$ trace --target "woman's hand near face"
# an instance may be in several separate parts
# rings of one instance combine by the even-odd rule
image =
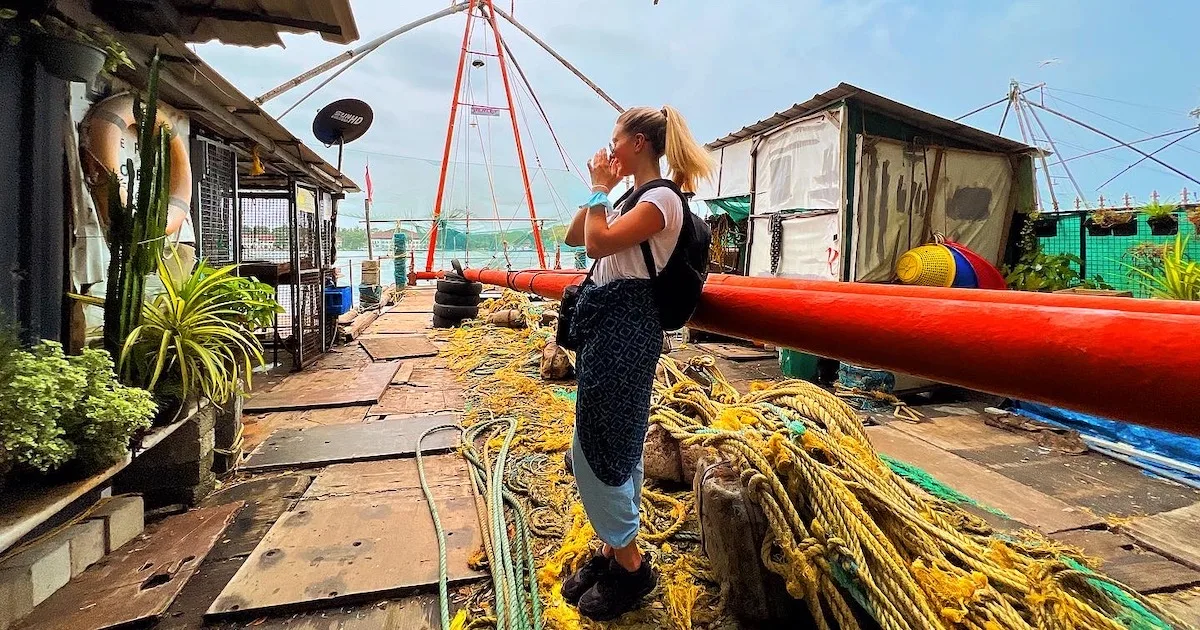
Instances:
[[[611,190],[614,185],[620,181],[620,163],[614,158],[610,158],[607,148],[601,148],[588,163],[588,167],[592,182],[592,188],[603,187],[606,192]]]

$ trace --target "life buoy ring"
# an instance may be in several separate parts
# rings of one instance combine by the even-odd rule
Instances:
[[[92,106],[83,120],[84,135],[91,158],[110,173],[118,173],[121,163],[120,155],[123,135],[136,124],[133,108],[134,96],[129,93],[123,93],[108,98]],[[177,134],[173,134],[169,143],[171,166],[169,189],[170,196],[166,234],[173,235],[177,233],[190,213],[192,190],[192,177],[189,158],[183,139]],[[97,195],[97,205],[104,223],[108,223],[107,200],[106,195]],[[156,130],[169,122],[160,109],[156,116]],[[123,190],[120,198],[126,198]]]

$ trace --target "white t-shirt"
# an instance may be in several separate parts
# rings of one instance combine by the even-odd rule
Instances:
[[[638,203],[651,202],[663,213],[666,228],[650,237],[649,241],[657,272],[661,272],[667,263],[677,244],[683,219],[683,204],[678,195],[668,187],[658,187],[643,193]],[[650,279],[643,254],[639,243],[597,261],[592,280],[599,286],[618,279]],[[607,221],[610,226],[623,218],[618,207],[606,211]]]

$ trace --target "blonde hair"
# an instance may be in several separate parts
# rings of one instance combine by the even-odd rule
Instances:
[[[675,108],[669,105],[657,110],[649,107],[638,107],[627,110],[620,115],[617,122],[628,134],[643,134],[658,157],[665,156],[672,180],[685,192],[694,192],[698,180],[710,178],[715,165],[708,152],[693,137],[682,114]]]

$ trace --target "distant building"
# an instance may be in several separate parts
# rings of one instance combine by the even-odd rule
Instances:
[[[393,248],[393,241],[395,230],[377,230],[371,232],[371,244],[374,255],[391,255]]]

